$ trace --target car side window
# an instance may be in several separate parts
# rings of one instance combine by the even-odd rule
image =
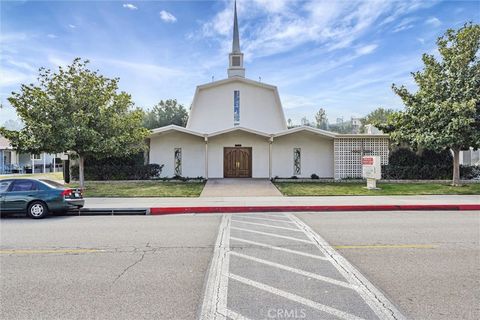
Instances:
[[[3,181],[1,182],[0,183],[0,194],[1,192],[5,192],[9,189],[8,188],[12,182],[13,181]]]
[[[28,180],[17,180],[15,181],[14,181],[13,185],[10,191],[28,191],[37,190],[37,185],[34,181]]]

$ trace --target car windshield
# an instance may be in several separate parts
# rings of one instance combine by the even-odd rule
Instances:
[[[55,188],[64,188],[66,187],[62,184],[51,180],[44,179],[40,179],[40,181],[49,186]]]
[[[8,188],[10,185],[12,181],[10,180],[8,181],[0,181],[0,192],[5,192]]]

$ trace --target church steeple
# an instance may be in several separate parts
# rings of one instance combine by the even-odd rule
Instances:
[[[245,70],[243,66],[243,53],[241,53],[239,35],[237,15],[236,2],[235,0],[234,7],[234,19],[233,32],[232,51],[229,55],[229,60],[228,77],[245,77]]]

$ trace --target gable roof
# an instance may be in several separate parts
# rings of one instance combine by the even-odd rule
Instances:
[[[273,137],[279,137],[296,133],[301,132],[308,132],[323,136],[330,138],[334,138],[338,136],[338,134],[333,132],[328,131],[307,126],[302,126],[293,128],[283,131],[279,132],[273,135]]]
[[[151,132],[150,137],[152,136],[159,135],[163,133],[180,132],[197,136],[201,137],[205,137],[206,135],[202,133],[196,131],[190,130],[180,126],[176,125],[167,125],[169,126],[159,127],[161,128],[152,129]]]
[[[208,137],[213,137],[229,133],[237,131],[245,132],[269,138],[273,135],[270,135],[270,134],[252,129],[247,128],[238,126],[236,127],[234,127],[219,131],[208,134]]]

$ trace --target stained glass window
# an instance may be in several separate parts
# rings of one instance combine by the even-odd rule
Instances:
[[[234,92],[234,125],[239,125],[240,123],[240,91],[236,90]]]
[[[175,148],[174,151],[174,174],[178,176],[181,176],[182,174],[182,149],[180,148]]]
[[[294,170],[294,175],[300,175],[301,173],[301,149],[299,148],[294,148],[293,153]]]

